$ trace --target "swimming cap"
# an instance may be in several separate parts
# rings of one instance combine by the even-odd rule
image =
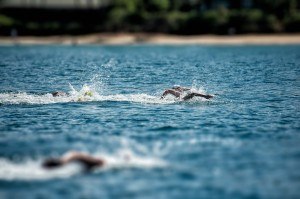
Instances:
[[[86,91],[88,92],[85,92],[84,96],[88,96],[92,97],[93,93],[90,91]]]

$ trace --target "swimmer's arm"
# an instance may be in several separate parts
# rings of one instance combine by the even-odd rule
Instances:
[[[212,95],[207,95],[199,93],[191,93],[187,95],[183,98],[183,100],[187,100],[191,99],[195,96],[202,97],[206,99],[209,99],[213,97]]]
[[[99,166],[103,166],[104,162],[102,159],[93,157],[87,154],[76,152],[71,152],[61,159],[64,164],[74,161],[78,161],[84,164],[89,167]]]
[[[181,87],[183,91],[187,91],[192,89],[185,87]]]
[[[213,98],[213,96],[208,94],[195,93],[195,97],[196,96],[202,97],[208,99]]]
[[[190,88],[178,86],[179,87],[173,87],[172,89],[179,91],[179,92],[191,90]]]
[[[167,89],[169,90],[165,90],[161,97],[162,100],[166,95],[170,94],[178,98],[179,96],[180,98],[180,93],[171,89]]]

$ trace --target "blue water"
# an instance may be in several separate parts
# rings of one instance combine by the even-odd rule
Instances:
[[[300,110],[300,46],[295,45],[285,46],[140,46],[0,46],[0,198],[199,198],[300,198]],[[56,157],[64,154],[71,150],[75,150],[87,153],[103,158],[106,163],[104,167],[90,173],[82,173],[79,165],[71,164],[59,169],[48,171],[39,166],[46,157]],[[185,102],[168,97],[164,100],[158,99],[163,91],[174,84],[178,84],[191,87],[196,90],[214,95],[213,100],[195,99]],[[50,95],[54,91],[66,91],[70,96],[54,98]],[[82,96],[86,90],[93,92],[93,96]]]

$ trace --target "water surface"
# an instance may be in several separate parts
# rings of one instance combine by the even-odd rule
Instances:
[[[300,198],[300,161],[300,135],[299,109],[300,101],[300,46],[145,46],[28,46],[0,47],[0,198],[116,198],[121,197],[138,198]],[[107,163],[106,167],[85,175],[75,163],[50,172],[40,168],[41,161],[50,156],[59,156],[70,150],[76,150],[88,153],[104,158]],[[189,86],[198,91],[215,95],[212,100],[196,99],[186,102],[179,101],[170,97],[164,100],[159,99],[163,91],[175,84]],[[53,98],[51,92],[59,90],[67,92],[70,96]],[[92,97],[82,97],[86,90],[94,92]]]

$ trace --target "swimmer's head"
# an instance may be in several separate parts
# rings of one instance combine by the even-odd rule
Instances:
[[[182,87],[179,85],[173,85],[172,89],[178,89]]]
[[[42,165],[44,168],[51,169],[61,166],[62,166],[62,162],[58,159],[52,158],[45,160]]]
[[[68,95],[64,92],[60,91],[56,91],[52,93],[52,96],[55,97],[65,96]]]
[[[87,96],[92,97],[93,93],[90,91],[86,91],[84,94],[84,96]]]

